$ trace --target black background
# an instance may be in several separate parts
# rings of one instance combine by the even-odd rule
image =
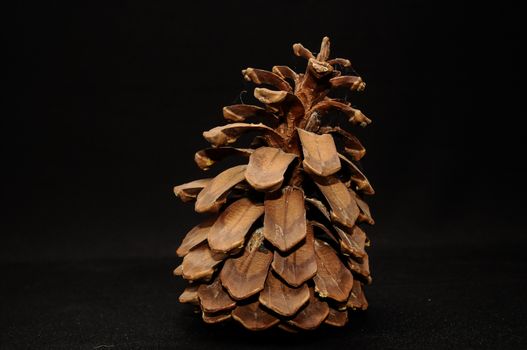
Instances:
[[[8,94],[2,118],[2,209],[0,348],[7,348],[137,348],[241,348],[254,347],[433,348],[525,348],[526,310],[523,298],[527,269],[524,211],[524,111],[520,85],[521,12],[503,2],[486,5],[461,2],[275,1],[250,2],[239,1],[211,2],[195,0],[190,2],[123,1],[107,2],[19,2],[5,13],[9,18],[4,34]],[[344,330],[328,330],[300,336],[279,333],[249,334],[236,325],[205,326],[190,307],[176,303],[184,284],[170,275],[177,262],[175,251],[185,232],[200,220],[191,205],[180,203],[173,195],[171,186],[220,172],[221,166],[204,175],[193,163],[193,153],[207,145],[200,133],[222,123],[221,107],[250,96],[252,87],[244,83],[239,70],[248,67],[268,68],[282,63],[303,71],[306,62],[292,55],[291,45],[297,41],[316,52],[324,34],[332,38],[332,56],[349,58],[367,83],[367,90],[349,97],[374,123],[358,133],[369,152],[362,163],[378,194],[369,200],[378,225],[370,229],[374,284],[367,290],[371,307],[366,313],[355,316]]]

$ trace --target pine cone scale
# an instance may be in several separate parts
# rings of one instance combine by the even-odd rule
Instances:
[[[296,314],[300,308],[308,302],[310,297],[308,286],[304,283],[300,287],[296,288],[288,286],[287,284],[283,282],[277,277],[275,277],[273,272],[269,271],[265,284],[264,290],[259,295],[259,302],[269,309],[285,317],[290,317]]]
[[[314,247],[314,236],[312,228],[308,224],[305,239],[298,248],[288,253],[282,253],[278,250],[275,250],[272,265],[273,270],[284,280],[290,285],[294,287],[298,287],[311,278],[316,274],[317,268]]]
[[[268,270],[273,258],[273,253],[263,246],[263,238],[261,230],[256,230],[253,234],[244,252],[240,257],[228,259],[225,263],[221,271],[220,276],[221,282],[233,299],[239,300],[243,300],[259,292],[263,289]]]
[[[297,156],[294,154],[284,152],[279,149],[271,147],[260,147],[251,154],[245,175],[245,178],[252,187],[258,191],[272,191],[280,188],[284,180],[284,175],[290,164],[294,161]]]
[[[286,187],[281,191],[277,191],[266,196],[264,203],[265,210],[263,236],[278,249],[282,252],[287,252],[306,237],[307,228],[306,219],[306,213],[304,205],[304,193],[301,189],[292,187]]]

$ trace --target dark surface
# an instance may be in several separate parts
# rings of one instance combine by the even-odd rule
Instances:
[[[1,117],[2,201],[0,263],[3,273],[0,289],[0,349],[38,348],[93,349],[103,344],[119,348],[241,348],[255,347],[374,348],[526,348],[526,307],[523,299],[527,277],[525,208],[524,109],[520,86],[522,12],[504,2],[476,6],[460,2],[272,1],[249,3],[245,1],[139,2],[135,1],[95,3],[91,1],[53,2],[20,1],[4,12],[8,17],[5,36],[9,93]],[[303,71],[305,62],[292,55],[291,45],[297,41],[316,51],[323,35],[331,36],[334,55],[349,58],[368,85],[365,93],[349,95],[354,104],[375,122],[365,130],[357,131],[368,151],[362,165],[378,194],[369,200],[377,225],[369,230],[374,281],[368,292],[371,309],[355,318],[344,331],[328,330],[307,335],[250,334],[235,326],[205,327],[192,309],[176,302],[184,284],[170,273],[178,263],[174,253],[185,232],[201,220],[191,207],[175,200],[171,186],[220,172],[221,166],[204,175],[193,163],[193,153],[206,145],[200,132],[222,123],[221,106],[239,102],[240,90],[247,101],[251,87],[243,82],[240,70],[249,66],[267,69],[276,64],[287,64]]]
[[[2,331],[0,342],[5,349],[50,348],[77,349],[113,348],[117,349],[140,348],[211,349],[285,348],[314,349],[361,348],[365,349],[486,348],[512,349],[524,347],[527,330],[526,308],[523,292],[527,286],[525,276],[527,265],[518,250],[495,253],[471,247],[458,247],[455,253],[448,247],[429,247],[419,249],[375,254],[375,284],[367,290],[371,307],[367,312],[353,315],[345,329],[324,328],[315,333],[291,334],[280,331],[250,333],[234,322],[222,325],[205,325],[191,307],[177,303],[176,297],[183,287],[182,279],[173,279],[169,272],[174,262],[163,260],[138,260],[2,265],[10,285],[1,286],[2,294],[0,324]]]

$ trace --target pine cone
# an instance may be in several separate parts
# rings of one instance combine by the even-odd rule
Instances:
[[[204,132],[204,137],[213,147],[196,152],[195,161],[199,167],[206,170],[225,157],[238,156],[248,158],[246,164],[232,167],[211,178],[201,179],[175,187],[173,192],[184,201],[195,201],[196,213],[209,213],[209,217],[187,234],[177,252],[184,262],[173,271],[191,283],[179,297],[180,302],[195,304],[201,309],[203,320],[208,323],[216,323],[232,318],[251,330],[261,330],[276,326],[288,331],[315,329],[323,323],[334,326],[343,326],[347,323],[349,310],[365,310],[368,306],[364,293],[364,285],[371,283],[368,256],[364,248],[370,243],[359,223],[374,224],[369,208],[361,196],[374,194],[373,188],[356,163],[365,155],[365,149],[355,136],[329,120],[330,114],[345,116],[352,125],[365,126],[371,122],[360,110],[352,108],[350,102],[329,97],[330,93],[341,88],[360,91],[366,87],[360,76],[342,74],[351,69],[350,60],[340,58],[329,59],[330,39],[324,37],[317,57],[300,44],[293,45],[294,54],[308,60],[306,73],[300,74],[285,66],[273,66],[272,72],[251,68],[241,71],[246,80],[262,87],[254,88],[254,95],[263,106],[240,104],[223,107],[223,116],[229,123]],[[258,133],[253,142],[248,148],[228,147],[249,131]],[[259,123],[247,123],[247,119],[264,121]]]

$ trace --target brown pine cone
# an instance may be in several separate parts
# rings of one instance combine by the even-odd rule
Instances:
[[[368,257],[365,248],[370,242],[359,224],[374,223],[368,206],[361,196],[374,194],[373,188],[356,163],[365,155],[365,149],[355,135],[339,126],[330,125],[328,116],[332,113],[345,115],[351,125],[365,126],[372,122],[360,110],[352,108],[349,102],[328,97],[334,89],[364,90],[365,84],[359,76],[341,74],[352,66],[349,60],[340,58],[329,59],[330,41],[326,36],[316,57],[300,44],[293,45],[294,54],[308,60],[306,73],[300,74],[285,66],[274,66],[271,71],[249,68],[242,71],[244,79],[261,86],[254,89],[254,96],[261,102],[261,106],[240,104],[223,107],[223,116],[229,123],[202,133],[212,147],[195,153],[195,161],[200,168],[207,170],[217,162],[229,156],[248,157],[248,162],[225,170],[213,178],[200,179],[175,187],[173,192],[184,201],[195,201],[195,211],[209,214],[208,218],[188,232],[177,252],[184,262],[173,271],[190,282],[179,298],[180,302],[195,304],[201,309],[203,320],[208,323],[216,323],[232,318],[251,330],[261,330],[276,326],[288,331],[315,329],[323,323],[334,326],[345,326],[349,310],[365,310],[368,306],[364,293],[364,285],[371,283]],[[257,132],[254,142],[247,148],[229,147],[247,132]],[[259,123],[247,123],[247,119],[264,121]]]

